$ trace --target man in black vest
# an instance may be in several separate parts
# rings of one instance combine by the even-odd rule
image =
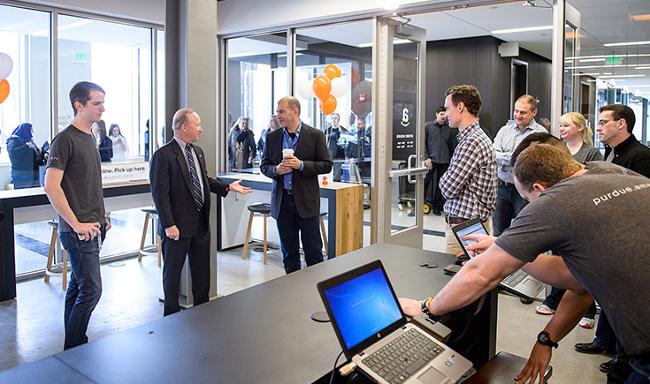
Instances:
[[[282,128],[269,133],[261,162],[261,170],[265,175],[273,180],[271,207],[271,215],[277,222],[283,256],[283,263],[287,274],[301,269],[299,249],[299,233],[300,231],[307,267],[323,261],[322,248],[322,241],[319,230],[320,200],[318,174],[328,174],[333,167],[323,133],[319,130],[302,123],[300,119],[300,102],[294,97],[288,96],[279,100],[276,113]]]
[[[188,108],[183,108],[175,113],[172,121],[174,138],[154,153],[151,163],[150,176],[152,195],[159,219],[159,233],[162,240],[162,249],[164,262],[163,273],[163,286],[165,298],[164,311],[165,316],[178,312],[180,308],[178,301],[181,273],[187,255],[189,255],[194,306],[209,301],[210,277],[210,231],[209,226],[210,204],[210,191],[224,197],[230,191],[246,194],[251,192],[250,188],[239,185],[241,180],[228,184],[208,176],[203,150],[194,143],[198,141],[203,130],[199,114]]]

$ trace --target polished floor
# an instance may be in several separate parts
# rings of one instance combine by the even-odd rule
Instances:
[[[0,343],[3,347],[0,356],[0,371],[60,352],[63,344],[63,293],[59,277],[53,277],[48,285],[41,278],[18,283],[18,298],[0,303]],[[157,266],[155,257],[148,256],[139,262],[135,258],[102,265],[103,295],[93,315],[88,332],[91,341],[109,334],[134,327],[162,317],[162,305],[157,299],[162,296],[161,279],[161,268]],[[497,349],[527,357],[537,334],[550,318],[534,314],[535,304],[523,306],[517,298],[506,295],[499,295]],[[265,266],[262,261],[262,253],[253,250],[249,259],[241,260],[241,248],[218,254],[218,295],[227,295],[237,291],[284,275],[278,250],[272,250],[269,256],[269,265]],[[554,371],[552,382],[561,383],[606,383],[606,377],[598,371],[598,365],[609,358],[602,355],[585,355],[574,352],[573,343],[589,341],[593,336],[593,330],[587,330],[577,327],[561,342],[552,359]],[[438,234],[445,229],[440,217],[430,215],[425,217],[425,231],[438,235],[424,235],[424,249],[439,250],[444,246],[444,238]],[[138,230],[120,232],[121,243],[138,243],[142,223],[139,219],[135,224]],[[409,213],[405,211],[396,214],[394,225],[399,225],[399,217]],[[369,238],[369,228],[365,227],[365,243]]]

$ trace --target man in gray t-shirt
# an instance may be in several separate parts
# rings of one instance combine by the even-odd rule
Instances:
[[[86,332],[91,314],[99,300],[102,288],[99,261],[99,252],[101,241],[105,233],[110,227],[110,222],[105,218],[99,154],[91,133],[92,124],[99,121],[104,110],[104,90],[97,85],[89,82],[79,82],[70,91],[70,99],[75,116],[71,125],[59,133],[53,140],[47,165],[44,188],[49,200],[59,215],[59,236],[62,244],[69,255],[72,272],[66,294],[64,319],[65,333],[64,350],[88,342]]]
[[[586,309],[591,305],[592,294],[607,311],[614,311],[621,315],[612,320],[612,325],[624,348],[632,357],[631,362],[642,371],[650,372],[650,328],[636,326],[650,323],[650,311],[648,302],[650,263],[645,262],[647,247],[644,241],[650,218],[646,213],[650,211],[650,180],[621,167],[600,162],[589,163],[586,167],[574,161],[567,153],[545,144],[531,146],[519,155],[515,168],[515,184],[520,194],[531,202],[499,238],[485,238],[473,248],[487,250],[468,262],[444,289],[425,303],[432,314],[439,315],[464,306],[498,285],[503,278],[520,268],[546,283],[568,290],[555,315],[539,335],[527,365],[515,379],[521,380],[542,375],[551,358],[551,348],[575,327]],[[421,311],[421,302],[409,299],[401,299],[403,310],[413,316]],[[551,249],[556,256],[540,254]]]

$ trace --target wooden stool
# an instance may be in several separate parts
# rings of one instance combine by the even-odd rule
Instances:
[[[155,208],[145,208],[141,211],[145,212],[145,216],[142,233],[140,246],[138,252],[138,261],[141,262],[143,256],[149,255],[154,252],[144,250],[144,246],[147,232],[148,228],[149,220],[157,216],[157,212]],[[159,268],[162,263],[161,244],[161,240],[158,234],[156,234],[157,260]],[[152,229],[155,233],[156,229],[152,226]]]
[[[328,213],[326,212],[321,212],[319,217],[320,227],[322,237],[325,251],[325,253],[329,258],[329,255],[327,255],[328,249],[328,243],[327,234],[324,222],[324,217],[327,217]]]
[[[50,276],[55,275],[62,275],[62,289],[65,290],[67,289],[68,255],[67,251],[63,248],[63,253],[62,272],[55,272],[52,270],[53,266],[54,257],[58,241],[57,237],[58,227],[58,221],[49,221],[48,224],[52,227],[51,240],[50,242],[46,268],[44,278],[44,283],[49,283]]]
[[[267,203],[255,203],[246,207],[250,211],[249,218],[244,243],[242,254],[242,259],[245,259],[248,251],[248,247],[250,239],[253,218],[255,214],[262,214],[264,219],[263,230],[264,235],[263,244],[264,264],[266,265],[268,260],[267,253],[267,218],[271,211],[271,205]]]

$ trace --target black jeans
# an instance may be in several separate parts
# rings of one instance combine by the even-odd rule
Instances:
[[[499,179],[498,184],[498,192],[495,211],[492,216],[493,222],[493,236],[498,236],[506,229],[510,227],[511,222],[528,203],[527,201],[522,198],[512,183],[505,182]]]

